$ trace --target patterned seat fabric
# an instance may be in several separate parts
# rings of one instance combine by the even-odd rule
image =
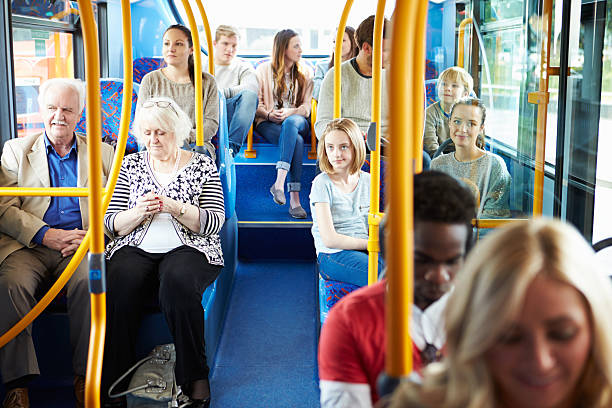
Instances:
[[[144,76],[148,73],[156,70],[161,67],[164,61],[162,57],[141,57],[143,58],[138,58],[133,61],[133,81],[140,84]]]
[[[123,82],[120,80],[109,80],[101,79],[101,98],[102,120],[102,140],[110,144],[114,147],[117,143],[121,116],[121,110],[123,94]],[[128,139],[126,145],[126,153],[138,152],[138,145],[132,130],[128,134]],[[86,111],[85,108],[76,127],[76,131],[86,133]],[[135,91],[132,92],[132,105],[130,123],[131,130],[135,114],[137,99],[137,95]]]
[[[426,102],[426,106],[435,103],[437,101],[437,97],[436,86],[438,74],[434,62],[430,60],[426,60],[425,71],[425,80]]]
[[[321,324],[323,324],[331,307],[339,301],[342,297],[359,288],[358,286],[349,283],[331,280],[326,280],[319,275],[319,298],[320,320]]]

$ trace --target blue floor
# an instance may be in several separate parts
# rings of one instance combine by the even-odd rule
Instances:
[[[282,261],[269,262],[259,261],[241,262],[238,267],[222,337],[217,354],[211,385],[213,408],[254,407],[319,407],[319,396],[316,374],[316,318],[314,262]]]

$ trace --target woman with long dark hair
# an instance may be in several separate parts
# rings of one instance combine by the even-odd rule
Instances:
[[[343,36],[341,62],[344,62],[353,58],[356,57],[359,51],[355,37],[355,29],[350,26],[346,26]],[[321,84],[328,70],[334,66],[334,52],[332,52],[331,57],[328,59],[323,60],[316,64],[313,82],[313,98],[318,100]]]
[[[167,28],[163,36],[163,46],[162,50],[165,66],[144,76],[140,86],[137,107],[137,111],[141,108],[143,103],[154,97],[168,97],[173,99],[190,118],[192,123],[192,128],[188,142],[195,143],[196,116],[195,111],[195,82],[192,32],[186,27],[177,23]],[[217,131],[219,123],[219,101],[216,83],[213,76],[207,73],[202,73],[202,84],[204,119],[203,129],[204,139],[204,146],[214,158],[214,148],[210,141]]]
[[[285,180],[289,177],[287,185],[290,193],[290,215],[295,218],[306,218],[307,214],[300,204],[299,192],[301,188],[302,161],[304,140],[309,134],[310,128],[308,120],[312,93],[312,75],[308,69],[300,63],[302,52],[300,39],[297,33],[289,28],[275,34],[271,61],[261,64],[256,71],[259,82],[259,104],[256,114],[256,131],[269,141],[280,146],[280,157],[276,165],[277,177],[270,190],[275,202],[283,206],[286,202],[284,191]]]

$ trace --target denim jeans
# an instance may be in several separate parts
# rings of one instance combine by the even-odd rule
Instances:
[[[335,253],[319,253],[317,257],[320,275],[325,279],[349,283],[356,285],[360,287],[367,285],[368,281],[368,251],[345,250]],[[384,268],[384,262],[379,253],[378,264],[378,272],[380,273]]]
[[[258,94],[249,90],[244,90],[232,97],[226,100],[228,124],[228,135],[230,146],[234,152],[234,155],[238,153],[246,138],[249,129],[253,121],[258,102]]]
[[[300,115],[291,115],[280,124],[269,121],[261,122],[257,127],[258,133],[271,143],[280,145],[280,158],[276,165],[276,169],[281,169],[288,170],[288,191],[300,191],[301,187],[301,181],[302,165],[304,145],[304,139],[309,136],[310,126],[307,118]]]

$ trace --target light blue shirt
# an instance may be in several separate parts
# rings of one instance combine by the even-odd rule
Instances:
[[[317,254],[321,253],[333,253],[340,252],[341,249],[329,248],[324,245],[320,234],[314,208],[314,203],[329,203],[332,217],[333,225],[336,232],[340,234],[356,238],[368,239],[368,214],[370,207],[370,174],[360,170],[360,175],[358,183],[354,191],[350,193],[344,193],[334,186],[332,181],[326,173],[319,174],[313,181],[310,196],[310,206],[313,217],[312,233]]]

